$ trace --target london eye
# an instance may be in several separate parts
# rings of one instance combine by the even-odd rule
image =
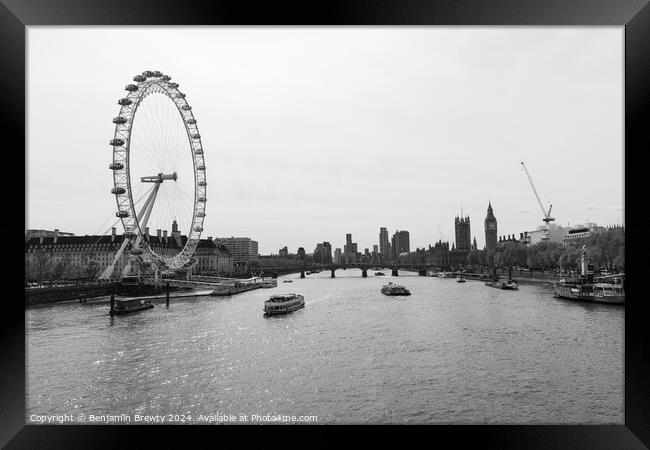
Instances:
[[[123,226],[125,237],[112,265],[107,268],[100,278],[111,278],[115,265],[125,251],[131,256],[123,275],[134,270],[134,265],[149,265],[161,270],[175,270],[187,267],[199,242],[205,216],[206,184],[205,164],[201,139],[196,120],[185,95],[171,77],[158,71],[146,71],[133,77],[133,82],[125,86],[126,95],[118,100],[119,112],[113,120],[115,131],[109,143],[113,150],[113,157],[109,167],[113,175],[113,186],[110,192],[115,198],[117,206],[116,214]],[[150,229],[167,230],[173,221],[171,238],[176,239],[176,245],[160,245],[161,239],[151,239]],[[187,238],[180,240],[180,230],[187,234]]]

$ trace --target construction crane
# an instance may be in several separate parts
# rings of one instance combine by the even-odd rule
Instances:
[[[439,225],[440,224],[437,224],[439,231],[441,239],[441,243],[442,242],[444,241],[444,237],[441,229]]]
[[[521,164],[526,174],[535,195],[544,215],[543,220],[548,226],[549,222],[556,220],[550,216],[552,207],[552,203],[551,205],[549,201],[549,207],[548,211],[545,211],[541,200],[534,185],[531,177],[523,161]]]

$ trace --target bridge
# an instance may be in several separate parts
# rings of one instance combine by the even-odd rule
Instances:
[[[315,270],[322,271],[330,270],[331,274],[331,278],[335,278],[335,272],[339,269],[360,269],[362,272],[361,277],[368,277],[368,270],[378,269],[376,270],[390,269],[393,276],[398,276],[398,270],[404,270],[418,272],[419,275],[426,276],[428,270],[438,269],[438,266],[433,266],[429,264],[397,263],[389,265],[383,264],[364,263],[350,263],[342,264],[338,263],[326,264],[314,264],[310,266],[278,267],[260,267],[254,268],[262,273],[271,273],[277,276],[279,272],[286,273],[300,273],[303,279],[306,272]]]

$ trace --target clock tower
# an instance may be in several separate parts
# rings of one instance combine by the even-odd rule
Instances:
[[[484,222],[485,226],[486,249],[491,250],[496,248],[497,240],[497,221],[493,213],[493,210],[491,206],[491,201],[489,204],[487,211],[487,215]]]

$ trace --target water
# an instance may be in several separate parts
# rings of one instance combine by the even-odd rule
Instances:
[[[316,415],[318,423],[549,424],[624,424],[624,307],[573,302],[553,298],[550,286],[523,284],[518,291],[501,291],[471,280],[465,283],[401,272],[399,278],[389,276],[361,278],[360,269],[338,270],[333,280],[328,270],[301,280],[297,274],[278,278],[278,288],[256,290],[230,297],[202,297],[172,300],[168,310],[163,302],[151,310],[110,318],[107,304],[63,304],[26,310],[27,354],[27,418],[32,414],[145,414],[150,415],[185,414],[195,424],[200,414]],[[293,292],[304,294],[306,307],[290,315],[264,318],[261,307],[270,294]],[[413,292],[410,297],[390,297],[380,294],[381,286],[391,280],[404,285]]]

